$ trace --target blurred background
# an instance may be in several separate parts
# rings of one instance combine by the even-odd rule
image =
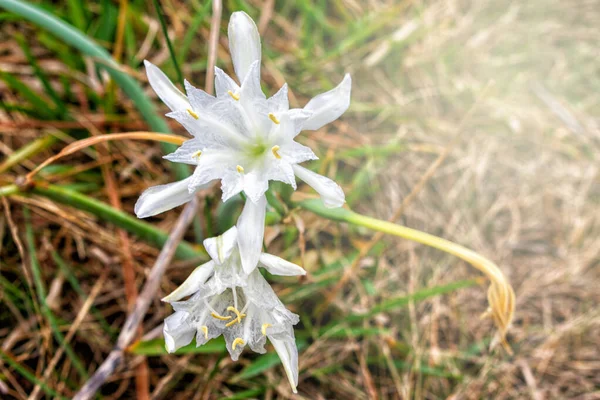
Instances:
[[[205,257],[200,241],[231,227],[242,208],[241,198],[222,204],[218,185],[201,194],[202,210],[166,272],[134,345],[127,350],[123,363],[100,390],[97,399],[216,399],[221,398],[414,399],[600,399],[600,180],[598,175],[600,147],[600,1],[313,0],[285,1],[224,0],[220,23],[216,65],[232,73],[225,27],[232,11],[244,10],[258,23],[263,39],[263,90],[271,95],[287,80],[292,107],[303,106],[310,97],[336,86],[346,71],[353,75],[352,105],[342,118],[317,132],[302,132],[299,141],[312,147],[321,159],[307,166],[336,180],[345,190],[349,207],[357,212],[428,232],[469,247],[494,261],[513,284],[517,298],[516,316],[508,338],[514,354],[488,347],[495,332],[491,320],[478,318],[487,309],[486,280],[466,263],[439,251],[388,235],[373,241],[374,232],[322,218],[294,206],[294,200],[315,195],[303,185],[293,197],[286,187],[275,185],[282,207],[270,209],[266,240],[269,251],[307,268],[306,279],[268,277],[287,307],[302,317],[296,331],[300,365],[299,394],[293,396],[273,348],[265,356],[246,351],[237,363],[230,360],[220,341],[198,349],[190,345],[172,356],[165,353],[160,324],[173,310],[159,299],[179,285]],[[177,83],[181,75],[199,87],[204,88],[213,8],[212,2],[168,0],[34,1],[41,11],[33,21],[9,10],[20,1],[0,1],[0,398],[71,398],[108,355],[160,249],[182,208],[138,224],[132,207],[145,187],[170,182],[187,172],[161,159],[168,149],[154,142],[122,141],[84,149],[41,170],[33,187],[22,186],[25,174],[75,140],[114,132],[170,130],[185,135],[183,128],[162,116],[167,110],[148,86],[142,62],[148,58]],[[143,87],[150,103],[126,90],[128,79],[114,80],[98,66],[107,65],[106,54],[112,55],[126,76]],[[53,33],[49,17],[61,19],[78,32]],[[85,52],[70,41],[97,44],[96,52]],[[445,151],[449,154],[437,167],[433,165]]]

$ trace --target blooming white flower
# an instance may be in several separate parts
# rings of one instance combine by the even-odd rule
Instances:
[[[167,350],[172,352],[190,343],[195,336],[197,346],[203,345],[211,339],[223,335],[232,360],[237,360],[244,347],[248,345],[254,352],[265,353],[264,347],[267,337],[273,345],[281,360],[294,393],[298,382],[298,356],[293,327],[299,320],[298,316],[287,310],[259,271],[255,269],[248,275],[242,269],[237,241],[239,237],[237,229],[233,227],[221,236],[204,240],[204,245],[212,260],[194,270],[185,282],[163,300],[172,304],[176,312],[165,319],[163,331]],[[273,274],[291,276],[307,273],[300,267],[273,255],[262,253],[258,264]],[[188,301],[181,301],[184,297],[192,295]]]
[[[296,176],[314,188],[328,207],[341,207],[346,200],[342,189],[333,181],[302,167],[299,163],[317,158],[311,149],[296,142],[294,138],[303,130],[316,130],[339,117],[350,105],[351,79],[348,73],[337,87],[310,100],[303,109],[289,109],[287,83],[272,97],[267,99],[260,87],[261,43],[257,28],[251,18],[244,12],[234,12],[231,17],[228,29],[232,59],[236,74],[242,85],[239,85],[219,68],[215,68],[215,97],[185,82],[187,96],[180,92],[159,68],[145,61],[149,82],[162,101],[173,111],[167,115],[182,124],[194,136],[173,153],[164,157],[170,161],[195,165],[193,176],[178,182],[151,187],[142,194],[135,206],[135,213],[140,218],[152,216],[189,201],[196,191],[213,180],[221,180],[223,202],[244,190],[249,200],[244,209],[245,218],[237,224],[242,233],[239,243],[244,270],[248,273],[255,267],[260,253],[263,239],[265,208],[266,202],[264,196],[270,180],[282,181],[296,187]]]

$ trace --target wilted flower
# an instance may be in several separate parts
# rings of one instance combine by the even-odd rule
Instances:
[[[327,206],[338,207],[344,204],[344,193],[334,181],[301,167],[299,163],[317,158],[311,149],[294,141],[301,130],[315,130],[338,118],[349,106],[351,87],[351,80],[348,74],[336,88],[314,98],[302,109],[289,109],[287,83],[268,100],[260,88],[261,43],[257,28],[251,18],[243,12],[234,12],[231,17],[228,31],[234,68],[241,86],[220,69],[216,68],[215,97],[185,82],[187,96],[180,92],[157,67],[146,61],[147,74],[151,85],[159,96],[172,110],[168,115],[181,123],[194,136],[172,154],[165,156],[167,160],[195,165],[195,171],[191,177],[175,183],[153,187],[144,192],[136,204],[135,211],[138,217],[143,218],[154,215],[189,201],[194,193],[205,184],[216,179],[221,180],[224,201],[243,191],[253,203],[258,203],[268,188],[269,179],[288,183],[296,188],[295,175],[315,189],[322,197]]]
[[[190,343],[195,336],[197,347],[222,334],[232,359],[236,361],[246,344],[255,352],[265,353],[264,346],[268,337],[280,357],[294,393],[298,382],[298,353],[295,342],[293,327],[299,320],[298,316],[286,309],[258,269],[254,269],[250,274],[246,274],[241,266],[239,250],[237,245],[238,231],[234,226],[221,236],[204,240],[204,245],[212,260],[194,270],[185,282],[163,300],[172,304],[176,312],[164,320],[164,334],[167,350],[172,352]],[[273,274],[289,276],[306,274],[301,267],[270,254],[261,253],[258,264]],[[188,301],[181,301],[184,297],[192,295]]]

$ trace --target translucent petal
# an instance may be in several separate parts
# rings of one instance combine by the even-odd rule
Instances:
[[[177,89],[165,74],[157,67],[145,59],[144,62],[149,82],[151,86],[161,100],[173,111],[180,110],[184,110],[190,107],[190,104],[186,96]]]
[[[164,335],[166,348],[169,353],[173,353],[178,349],[191,343],[196,333],[196,329],[188,323],[187,318],[189,314],[186,312],[180,311],[182,312],[176,312],[164,320],[163,333]]]
[[[194,194],[188,191],[188,186],[192,179],[192,176],[183,180],[177,182],[151,187],[144,191],[136,203],[134,211],[138,218],[145,218],[156,215],[190,201]]]
[[[207,252],[217,265],[220,265],[231,256],[233,250],[236,246],[237,232],[237,228],[234,226],[220,236],[204,239],[203,244]]]
[[[280,89],[280,90],[267,100],[267,104],[270,112],[276,114],[289,110],[288,86],[286,82]]]
[[[343,191],[339,185],[330,179],[309,170],[298,165],[294,165],[292,166],[297,177],[305,182],[318,192],[325,206],[329,208],[341,207],[345,202],[345,196]]]
[[[299,266],[274,255],[262,253],[259,259],[260,264],[270,273],[274,275],[289,276],[306,275],[306,271]]]
[[[244,182],[243,177],[240,173],[228,170],[224,174],[221,178],[222,201],[225,202],[242,191]]]
[[[162,299],[163,302],[171,302],[178,301],[185,297],[197,292],[201,285],[203,285],[212,274],[214,269],[214,261],[210,261],[197,267],[181,285],[171,293]]]
[[[192,176],[187,189],[191,192],[195,192],[212,180],[220,179],[225,173],[230,166],[233,155],[229,152],[215,150],[217,151],[206,151],[200,156],[198,164]]]
[[[237,222],[238,236],[238,243],[241,259],[242,266],[245,273],[248,274],[256,268],[262,249],[264,234],[264,228],[266,208],[266,200],[265,196],[261,196],[257,202],[247,199],[243,210]]]
[[[314,112],[309,110],[301,109],[292,109],[287,112],[293,124],[294,130],[293,137],[297,136],[304,128],[303,127],[305,123],[309,118],[313,116]]]
[[[234,67],[237,76],[240,81],[244,80],[251,65],[257,60],[260,65],[261,55],[261,43],[258,30],[253,20],[243,11],[239,11],[232,14],[229,22],[228,29],[229,46]]]
[[[197,118],[186,111],[180,111],[168,113],[167,116],[175,119],[186,128],[186,130],[204,145],[208,147],[215,146],[228,146],[236,148],[243,146],[247,139],[231,124],[227,123],[225,118],[219,115],[215,115],[211,113],[199,114]]]
[[[325,93],[318,95],[308,102],[304,109],[315,113],[303,123],[303,130],[316,130],[340,117],[346,111],[350,104],[351,86],[351,78],[349,74],[346,74],[342,82],[335,88]]]
[[[186,80],[185,79],[184,83],[189,102],[190,102],[192,109],[198,111],[204,110],[214,104],[217,100],[215,97],[209,94],[202,90],[195,87]]]
[[[201,151],[206,145],[200,140],[193,138],[185,142],[172,153],[162,157],[172,162],[183,163],[193,165],[197,165],[199,160],[200,155],[199,151]]]
[[[243,174],[244,186],[244,192],[252,202],[258,202],[264,194],[268,188],[268,178],[264,175],[263,171],[259,169],[256,169]]]
[[[291,142],[284,144],[280,147],[279,153],[284,161],[293,164],[301,163],[302,162],[312,160],[317,160],[318,158],[310,148],[306,146],[300,144],[292,140]]]
[[[294,339],[277,339],[269,335],[269,340],[273,345],[282,363],[290,384],[293,392],[297,394],[298,376],[298,351]]]
[[[240,88],[234,80],[221,69],[215,66],[215,93],[218,99],[225,96],[230,97],[228,91],[235,93],[239,92]]]

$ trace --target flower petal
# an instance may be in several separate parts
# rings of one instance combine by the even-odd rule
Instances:
[[[280,89],[280,90],[271,97],[267,99],[267,104],[270,112],[276,114],[276,115],[281,112],[290,110],[289,109],[288,86],[286,82]]]
[[[194,270],[184,282],[171,293],[163,298],[162,299],[163,302],[171,302],[178,301],[185,297],[194,293],[204,284],[214,271],[214,261],[210,261],[194,269]]]
[[[274,255],[266,253],[261,253],[259,260],[260,264],[270,273],[274,275],[287,276],[291,276],[306,275],[306,271],[299,266]]]
[[[203,141],[196,138],[194,138],[186,141],[179,147],[176,150],[176,151],[167,155],[163,156],[163,158],[172,162],[183,163],[191,165],[197,165],[201,154],[199,151],[203,149],[207,145]]]
[[[172,111],[183,110],[190,107],[190,104],[186,96],[176,88],[166,75],[157,67],[145,59],[144,62],[149,82],[151,86],[158,96]]]
[[[259,198],[257,202],[247,199],[243,210],[236,225],[238,230],[238,243],[243,270],[247,274],[251,273],[256,267],[261,253],[264,235],[264,228],[266,209],[266,198],[264,195]]]
[[[189,101],[193,109],[198,111],[203,110],[213,105],[216,101],[216,97],[213,96],[200,89],[197,88],[192,85],[185,79],[184,84]]]
[[[239,11],[232,14],[228,26],[228,34],[230,50],[233,63],[236,74],[240,82],[244,80],[249,69],[253,62],[261,60],[261,44],[259,32],[253,20],[243,11]]]
[[[191,200],[194,194],[189,192],[188,186],[191,181],[192,176],[183,180],[173,183],[155,186],[149,188],[144,191],[138,200],[135,205],[134,212],[138,218],[145,218],[156,215],[185,203]]]
[[[294,339],[278,339],[269,335],[269,339],[273,345],[282,363],[290,384],[293,392],[297,394],[298,376],[298,351]]]
[[[304,128],[303,127],[306,121],[313,116],[314,112],[309,110],[301,109],[292,109],[287,112],[292,122],[294,131],[293,137],[297,136]]]
[[[244,182],[243,176],[238,173],[233,171],[227,170],[221,178],[222,201],[225,202],[242,191]]]
[[[231,254],[237,243],[237,228],[234,226],[220,236],[204,239],[203,244],[207,252],[216,264],[220,265],[231,256]]]
[[[234,80],[221,69],[215,66],[215,93],[218,99],[225,96],[230,97],[228,93],[230,90],[234,93],[239,92],[240,88]]]
[[[345,196],[341,187],[332,180],[309,170],[298,165],[294,165],[292,166],[297,177],[305,182],[318,192],[325,206],[329,208],[341,207],[345,202]]]
[[[303,123],[303,130],[316,130],[340,117],[348,108],[350,103],[351,85],[351,77],[347,73],[341,83],[335,88],[327,92],[318,95],[308,102],[304,109],[305,110],[314,112],[314,114]]]
[[[163,333],[164,335],[166,348],[169,353],[173,353],[178,349],[191,343],[196,333],[196,329],[188,324],[186,320],[189,314],[183,311],[178,311],[165,319],[163,329]]]
[[[212,150],[210,151],[205,151],[200,157],[196,168],[189,183],[188,188],[189,192],[194,192],[202,188],[212,180],[221,179],[226,172],[232,161],[232,154],[226,151]]]
[[[294,141],[292,141],[281,146],[279,153],[284,161],[292,164],[296,164],[304,162],[304,161],[317,160],[318,158],[310,148],[306,146],[300,144]]]

